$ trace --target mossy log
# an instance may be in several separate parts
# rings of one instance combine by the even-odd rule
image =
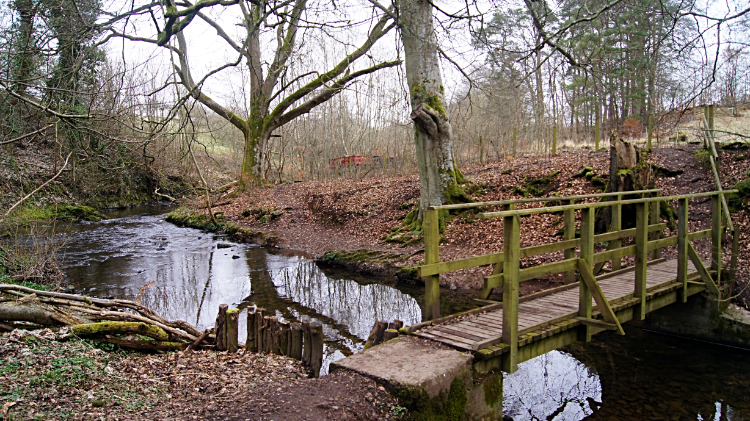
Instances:
[[[138,339],[113,337],[109,336],[92,339],[98,342],[114,344],[122,348],[145,351],[171,351],[182,350],[186,348],[188,344],[179,342],[159,341],[154,341]]]
[[[169,334],[159,327],[140,322],[130,322],[108,321],[103,322],[84,324],[71,326],[72,333],[80,337],[93,337],[118,334],[135,334],[149,337],[159,341],[169,341]]]

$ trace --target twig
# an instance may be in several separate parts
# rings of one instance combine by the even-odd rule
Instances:
[[[163,197],[173,202],[177,202],[177,199],[174,198],[168,195],[162,194],[158,192],[160,188],[156,188],[154,192],[155,195],[158,196]]]
[[[40,133],[49,128],[54,126],[57,123],[52,123],[42,128],[37,130],[6,141],[1,141],[0,144],[1,145],[9,144],[23,139],[34,135]]]
[[[71,151],[66,158],[63,166],[56,175],[38,187],[30,193],[17,202],[5,213],[4,217],[8,217],[13,210],[19,205],[32,196],[47,185],[58,177],[63,172],[67,165],[69,159],[73,152]]]

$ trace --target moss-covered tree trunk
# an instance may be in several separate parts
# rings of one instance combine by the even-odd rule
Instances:
[[[411,118],[414,122],[414,136],[420,174],[420,190],[419,221],[421,221],[424,211],[430,206],[466,201],[466,197],[459,185],[463,181],[463,177],[454,163],[452,129],[444,105],[444,90],[439,61],[437,41],[433,27],[432,4],[425,0],[404,0],[400,2],[401,18],[400,27],[405,56],[405,64],[412,108]]]

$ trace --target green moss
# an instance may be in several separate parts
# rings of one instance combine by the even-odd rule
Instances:
[[[519,186],[514,186],[512,192],[513,195],[519,195],[525,197],[523,198],[527,198],[529,197],[529,193],[521,187]]]
[[[675,221],[678,215],[677,210],[669,202],[665,201],[659,201],[660,205],[659,209],[660,213],[660,218],[668,220],[668,227],[673,230],[676,229],[676,225]],[[659,223],[657,221],[651,223]]]
[[[710,163],[710,152],[706,149],[701,149],[697,151],[696,151],[694,155],[694,156],[696,160],[697,161],[703,165],[709,165]]]
[[[601,178],[597,176],[595,176],[591,178],[592,186],[599,189],[605,189],[607,185],[607,183]]]
[[[329,251],[319,258],[319,262],[333,266],[348,267],[364,264],[379,264],[388,265],[405,260],[406,256],[385,252],[366,249],[359,249],[352,251]]]
[[[575,174],[571,177],[576,178],[587,177],[585,176],[589,173],[594,173],[594,169],[593,168],[589,166],[585,166],[580,172]]]
[[[747,207],[747,203],[750,198],[750,177],[734,185],[731,189],[739,190],[739,192],[727,195],[727,204],[730,212],[737,212]]]
[[[545,177],[534,179],[529,180],[524,186],[526,190],[530,194],[538,197],[543,196],[552,190],[556,188],[558,184],[555,179],[560,173],[560,171],[556,171],[551,174]]]
[[[431,398],[424,390],[420,389],[401,387],[395,388],[389,392],[398,399],[400,405],[408,409],[408,413],[405,419],[416,421],[459,421],[463,419],[468,399],[465,384],[460,379],[456,378],[451,384],[450,389],[447,394],[443,392],[435,398]]]
[[[496,374],[494,373],[490,375],[490,377],[485,379],[483,383],[483,387],[485,403],[490,408],[494,407],[502,402],[503,392],[502,382],[503,380],[502,374]]]
[[[398,269],[395,275],[398,279],[402,280],[406,280],[415,281],[418,279],[418,266],[423,263],[422,261],[420,264],[407,266],[402,267]]]
[[[448,421],[460,421],[463,417],[468,399],[467,397],[465,384],[460,379],[456,378],[451,384],[448,397],[446,404],[446,415]]]
[[[33,221],[85,221],[98,222],[105,217],[94,208],[87,206],[78,206],[65,203],[46,207],[27,206],[21,209],[13,215],[21,224]]]

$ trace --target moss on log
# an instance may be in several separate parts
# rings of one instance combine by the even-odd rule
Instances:
[[[91,337],[118,334],[134,334],[146,336],[154,339],[158,341],[169,341],[169,336],[164,330],[159,327],[140,322],[107,321],[103,322],[77,325],[71,326],[73,333],[78,336],[85,337]]]

